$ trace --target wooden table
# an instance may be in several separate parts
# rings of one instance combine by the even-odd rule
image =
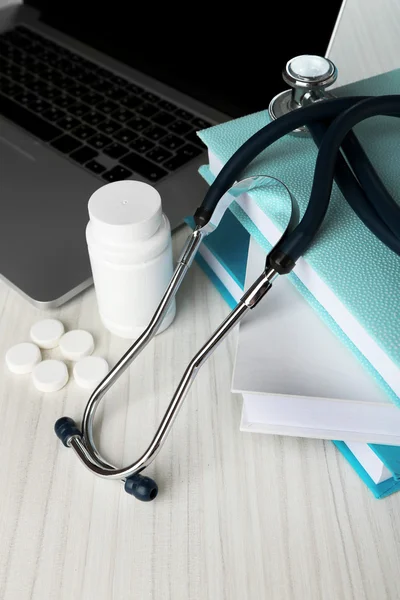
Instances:
[[[54,420],[65,414],[79,419],[88,396],[71,380],[61,392],[45,395],[34,390],[29,377],[12,376],[4,365],[0,381],[0,599],[5,600],[260,600],[364,600],[398,600],[400,596],[400,494],[377,501],[330,442],[239,433],[241,398],[229,392],[236,339],[235,333],[221,345],[200,372],[164,448],[148,473],[158,481],[161,491],[155,503],[143,504],[125,494],[120,484],[96,478],[83,467],[72,452],[61,446],[53,432]],[[99,417],[101,445],[118,464],[133,460],[149,441],[187,362],[227,313],[228,308],[196,264],[179,292],[177,316],[173,326],[157,337],[108,396]],[[60,318],[68,329],[79,327],[94,333],[97,353],[114,363],[129,344],[107,333],[99,322],[93,288],[50,315]],[[31,323],[49,314],[33,308],[0,282],[0,356],[14,343],[28,339]],[[361,0],[348,1],[340,26],[347,32],[351,12],[366,16],[383,31],[379,43],[389,43],[399,25],[394,16],[396,0],[371,3],[368,11],[360,12]],[[337,37],[330,53],[346,77],[345,42],[354,56],[363,58],[364,22],[353,39]],[[392,69],[393,46],[382,60],[382,48],[375,42],[376,26],[367,47],[372,48],[371,73]],[[183,228],[174,235],[175,252],[179,251],[187,232]],[[377,13],[386,15],[387,30],[383,30]],[[354,61],[346,79],[357,79]]]

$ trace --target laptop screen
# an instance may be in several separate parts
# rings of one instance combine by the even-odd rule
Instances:
[[[341,1],[320,2],[318,9],[315,2],[286,2],[280,1],[260,3],[242,1],[229,4],[222,10],[218,3],[170,3],[123,1],[114,0],[104,3],[92,0],[30,0],[42,13],[42,19],[49,24],[101,51],[233,117],[239,116],[267,108],[271,98],[287,87],[281,78],[282,69],[290,58],[302,54],[314,54],[325,55],[339,14]]]

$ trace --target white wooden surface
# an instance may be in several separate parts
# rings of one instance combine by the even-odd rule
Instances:
[[[61,446],[53,433],[54,420],[65,414],[79,419],[87,397],[71,380],[65,389],[53,395],[42,395],[33,389],[28,377],[12,376],[3,366],[0,381],[0,600],[148,600],[321,600],[396,600],[400,599],[400,494],[377,502],[330,442],[239,433],[240,397],[229,393],[236,335],[223,343],[199,374],[162,453],[148,471],[160,484],[160,495],[154,503],[142,504],[125,494],[118,483],[95,478],[80,465],[72,452]],[[178,312],[175,324],[157,338],[108,397],[100,418],[101,445],[117,462],[126,463],[144,449],[190,357],[227,313],[227,306],[195,264],[178,295]],[[61,318],[68,328],[83,327],[94,333],[98,352],[113,364],[129,344],[106,333],[99,323],[92,289],[51,315]],[[0,355],[15,342],[26,340],[32,322],[44,316],[0,282]],[[341,38],[338,55],[362,56],[360,36]],[[373,9],[386,4],[389,31],[393,23],[396,0],[371,3],[368,14],[373,22]],[[379,67],[388,38],[384,31],[374,46],[371,63]],[[342,24],[353,8],[358,12],[362,2],[348,1]],[[176,253],[180,250],[187,231],[181,230],[174,239]],[[347,79],[358,79],[353,62]],[[330,53],[335,61],[335,45]]]

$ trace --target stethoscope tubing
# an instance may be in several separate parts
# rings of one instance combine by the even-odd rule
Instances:
[[[378,115],[400,116],[400,95],[379,97],[355,97],[328,99],[310,106],[301,108],[275,121],[270,122],[245,142],[226,163],[209,189],[201,206],[196,213],[198,221],[206,220],[208,213],[212,212],[221,196],[259,154],[284,135],[305,124],[312,130],[313,125],[332,120],[320,143],[309,204],[297,228],[276,247],[276,251],[287,255],[294,263],[307,249],[314,238],[325,216],[328,207],[338,156],[341,186],[350,200],[350,204],[367,226],[387,245],[394,251],[400,254],[400,241],[395,234],[389,232],[387,222],[394,221],[389,212],[400,212],[398,207],[386,192],[385,198],[376,192],[383,188],[375,171],[371,169],[368,181],[372,182],[374,187],[373,211],[365,199],[365,195],[356,192],[357,182],[349,184],[350,175],[344,167],[345,161],[339,157],[339,147],[353,126],[367,118]],[[361,157],[352,148],[351,153],[356,156],[357,169],[362,163]],[[383,211],[386,216],[383,220],[380,215]]]
[[[310,234],[314,236],[322,221],[329,203],[335,172],[337,157],[341,145],[346,136],[353,127],[367,118],[380,115],[385,116],[400,116],[400,95],[394,96],[375,97],[364,99],[346,110],[336,117],[327,130],[321,142],[316,162],[310,199],[306,210],[299,224],[292,234],[283,242],[279,249],[295,260],[306,251],[310,242]],[[379,216],[380,211],[392,212],[392,206],[390,202],[384,202],[378,194],[372,196],[374,207]],[[382,221],[381,231],[382,241],[387,245],[386,221]],[[400,207],[396,206],[397,219],[400,219]],[[363,161],[358,157],[357,167]],[[397,240],[400,254],[400,236]],[[346,193],[345,198],[350,197],[350,194]]]
[[[335,170],[335,180],[340,190],[350,206],[367,228],[381,241],[385,240],[388,247],[394,252],[399,254],[400,246],[398,239],[379,215],[375,208],[377,202],[374,197],[382,199],[384,194],[380,195],[382,183],[356,137],[353,132],[349,132],[343,142],[341,147],[344,152],[338,152]],[[320,145],[329,125],[318,121],[308,128],[316,144]],[[344,155],[353,168],[356,162],[364,161],[362,171],[369,170],[370,185],[363,179],[363,188],[360,184],[360,178],[353,173],[345,159]],[[359,175],[360,166],[356,173]],[[383,192],[387,194],[386,187]]]

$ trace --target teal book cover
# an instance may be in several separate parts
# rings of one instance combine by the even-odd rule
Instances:
[[[315,242],[296,266],[289,278],[329,326],[354,353],[371,375],[379,382],[393,402],[400,406],[400,258],[387,248],[362,224],[334,184],[329,210]],[[287,185],[298,201],[301,211],[305,210],[311,188],[317,149],[311,138],[288,135],[276,142],[251,163],[243,176],[254,174],[271,175],[281,180]],[[400,120],[388,117],[376,117],[359,124],[354,130],[386,186],[395,199],[399,200],[399,186],[398,153],[400,145]],[[230,210],[267,252],[283,230],[288,218],[288,210],[272,192],[254,190],[249,198],[233,203]],[[201,169],[201,173],[210,183],[235,151],[252,135],[270,121],[266,110],[203,130],[198,134],[209,149],[209,165]],[[335,95],[395,94],[400,90],[400,69],[335,90]]]
[[[369,445],[388,470],[392,473],[392,477],[379,483],[375,483],[348,447],[343,441],[334,441],[335,445],[368,487],[376,498],[382,499],[400,490],[400,448],[395,446]]]

